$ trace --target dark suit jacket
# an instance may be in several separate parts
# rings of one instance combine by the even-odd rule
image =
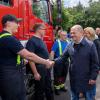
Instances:
[[[98,55],[99,63],[99,71],[100,69],[100,38],[97,39],[96,40],[95,38],[94,43],[96,46],[97,51]]]
[[[93,42],[90,41],[84,38],[83,39],[79,45],[75,47],[73,43],[70,44],[66,49],[63,55],[62,56],[62,57],[56,59],[55,62],[56,63],[60,64],[60,62],[64,62],[62,63],[66,62],[66,58],[67,60],[69,56],[70,58],[70,70],[69,68],[70,74],[70,82],[71,88],[73,91],[80,92],[85,92],[89,89],[93,87],[88,84],[89,80],[89,79],[96,80],[98,73],[98,57],[96,48]]]

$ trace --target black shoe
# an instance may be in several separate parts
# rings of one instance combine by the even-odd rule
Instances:
[[[59,91],[66,92],[67,92],[68,89],[64,87],[59,89],[61,90]]]
[[[60,95],[60,90],[56,89],[54,90],[55,94],[56,95]]]

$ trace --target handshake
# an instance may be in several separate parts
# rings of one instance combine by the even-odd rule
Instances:
[[[54,66],[55,62],[48,59],[47,59],[45,63],[46,67],[46,68],[50,68]]]

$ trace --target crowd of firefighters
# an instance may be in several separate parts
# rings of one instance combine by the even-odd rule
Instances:
[[[34,100],[45,100],[54,100],[54,92],[56,95],[60,95],[61,91],[67,92],[67,87],[66,89],[65,84],[67,73],[68,72],[69,72],[70,82],[71,100],[79,100],[80,97],[84,97],[87,100],[95,100],[96,92],[96,80],[98,75],[100,71],[100,30],[99,26],[95,31],[94,28],[90,27],[83,28],[81,25],[73,25],[70,29],[69,33],[63,30],[62,27],[58,26],[54,29],[55,40],[50,53],[50,55],[48,51],[46,45],[43,40],[46,31],[46,27],[45,25],[40,23],[36,23],[33,27],[33,30],[35,34],[29,39],[25,46],[26,47],[23,47],[19,40],[14,37],[13,34],[18,31],[19,23],[21,20],[17,18],[13,15],[8,14],[8,15],[3,16],[1,21],[3,29],[1,33],[0,34],[0,95],[2,99],[3,100],[26,100],[26,91],[24,81],[23,66],[27,66],[26,67],[27,74],[32,74],[34,78],[34,81],[31,81],[31,84],[34,84],[34,95],[32,95],[31,99]],[[52,83],[51,75],[51,71],[53,71],[54,79]],[[52,85],[53,82],[53,87]]]

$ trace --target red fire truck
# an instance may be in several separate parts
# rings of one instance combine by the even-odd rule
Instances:
[[[51,4],[49,0],[0,0],[0,21],[2,17],[2,16],[6,14],[13,14],[19,18],[22,18],[23,20],[20,24],[20,26],[18,31],[19,32],[14,35],[24,44],[34,33],[31,30],[34,24],[37,23],[43,23],[45,24],[47,28],[45,38],[44,36],[44,40],[46,43],[49,51],[50,51],[53,41],[53,28],[51,24],[52,23],[51,12],[51,8],[50,10]],[[1,22],[0,24],[0,30],[2,29]]]

